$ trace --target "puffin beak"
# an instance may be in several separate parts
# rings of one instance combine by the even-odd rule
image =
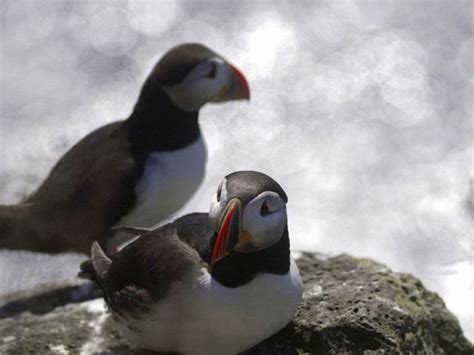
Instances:
[[[238,70],[235,66],[229,64],[230,67],[234,75],[234,80],[237,82],[236,89],[234,89],[233,98],[237,100],[237,99],[241,99],[250,100],[250,91],[248,83],[242,72]]]
[[[218,233],[211,257],[211,265],[213,265],[230,253],[238,242],[241,234],[241,221],[242,205],[240,200],[233,198],[227,205],[218,227]]]
[[[222,102],[236,100],[250,100],[250,91],[248,83],[241,71],[231,64],[227,64],[231,71],[232,72],[231,83],[224,88],[211,102]]]

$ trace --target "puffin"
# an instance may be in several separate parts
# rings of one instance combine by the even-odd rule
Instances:
[[[108,251],[113,251],[130,236],[121,231],[114,231],[110,228],[116,224],[135,225],[149,227],[165,219],[182,207],[198,188],[204,176],[207,157],[207,149],[198,123],[199,110],[207,103],[221,103],[236,100],[247,100],[251,97],[248,84],[242,72],[223,57],[204,45],[196,43],[186,43],[171,48],[157,63],[144,83],[132,112],[127,119],[105,125],[89,134],[70,149],[54,166],[48,176],[36,191],[16,205],[0,205],[0,248],[13,249],[24,249],[52,253],[71,251],[88,253],[92,242],[96,240],[105,244]]]
[[[285,327],[293,317],[302,299],[302,281],[297,267],[291,256],[286,207],[288,199],[282,187],[269,176],[257,171],[238,171],[227,175],[220,184],[212,200],[209,213],[191,213],[156,229],[150,229],[127,227],[127,231],[140,234],[137,239],[109,257],[97,242],[92,243],[90,259],[82,263],[79,277],[92,280],[100,286],[113,322],[132,346],[153,351],[192,354],[236,354],[251,348]]]

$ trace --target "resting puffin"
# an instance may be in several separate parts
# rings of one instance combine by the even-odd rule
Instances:
[[[286,206],[287,197],[280,185],[267,175],[252,171],[241,171],[226,175],[212,201],[209,214],[201,213],[189,214],[157,229],[145,233],[110,258],[103,251],[97,242],[92,245],[91,258],[82,264],[79,276],[93,280],[103,289],[105,299],[113,319],[128,340],[136,347],[165,352],[177,352],[187,354],[235,354],[252,347],[283,328],[292,318],[301,300],[302,294],[302,282],[296,265],[290,256]]]
[[[120,232],[111,233],[110,227],[116,224],[151,226],[164,219],[177,210],[191,197],[203,179],[207,155],[206,147],[199,128],[198,115],[199,109],[208,102],[222,102],[250,98],[248,83],[242,73],[220,55],[200,44],[189,43],[177,46],[168,51],[158,62],[145,82],[133,111],[128,119],[106,125],[92,132],[69,150],[58,162],[38,190],[17,205],[0,206],[0,248],[23,249],[48,252],[58,252],[69,250],[88,252],[92,241],[97,240],[103,243],[107,240],[109,249],[122,242],[124,234]]]

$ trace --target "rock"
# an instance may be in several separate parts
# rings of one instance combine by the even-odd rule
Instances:
[[[103,352],[114,354],[128,354],[128,349],[122,341],[118,333],[112,328],[108,328],[107,316],[102,299],[60,307],[42,316],[34,315],[28,312],[24,313],[17,317],[9,318],[0,321],[0,354],[89,354]]]
[[[102,291],[94,284],[77,278],[74,279],[42,284],[27,290],[19,291],[3,296],[0,300],[0,319],[5,318],[23,312],[28,311],[35,314],[43,314],[48,312],[57,307],[72,303],[77,303],[101,297]]]
[[[473,346],[464,336],[457,320],[446,308],[441,298],[436,294],[425,289],[419,280],[409,274],[394,273],[383,265],[368,259],[359,259],[345,255],[329,258],[314,254],[305,253],[297,260],[305,285],[304,300],[293,321],[283,330],[244,354],[416,354],[474,354]],[[31,310],[0,320],[0,353],[13,354],[95,354],[142,354],[139,350],[132,351],[109,322],[101,299],[66,305],[40,315],[31,313],[35,302],[23,296],[21,310]],[[0,313],[9,304],[11,300],[0,307]],[[58,300],[53,297],[52,303],[58,305]],[[39,298],[43,304],[48,297]]]
[[[368,259],[359,259],[346,255],[342,255],[332,258],[326,258],[312,254],[304,254],[298,261],[305,286],[304,300],[293,322],[279,336],[285,338],[287,342],[310,353],[321,354],[329,354],[390,353],[412,354],[416,353],[433,354],[473,354],[474,350],[471,343],[464,337],[458,321],[447,309],[442,299],[436,294],[425,289],[420,281],[410,274],[393,272],[383,265]]]

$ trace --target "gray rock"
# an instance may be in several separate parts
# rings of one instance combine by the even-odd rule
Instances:
[[[315,254],[304,253],[298,261],[305,285],[304,300],[293,321],[284,330],[244,354],[452,354],[458,355],[474,353],[474,347],[464,336],[457,320],[446,308],[441,298],[436,294],[425,289],[419,280],[408,274],[394,273],[383,265],[368,259],[359,259],[344,255],[328,258]],[[22,305],[19,309],[26,312],[0,320],[0,354],[139,354],[147,352],[132,350],[110,323],[100,299],[58,307],[51,311],[44,304],[46,298],[34,293],[33,297],[19,297]],[[64,291],[57,287],[48,291],[53,305],[64,304]],[[31,314],[32,309],[38,311],[34,299],[40,299],[46,314]],[[85,300],[84,292],[75,290],[71,302],[77,302],[77,293]],[[59,303],[54,296],[58,291],[62,295]],[[0,307],[0,311],[11,303],[11,299]],[[96,290],[91,289],[91,298]]]
[[[453,314],[448,311],[442,299],[436,294],[425,289],[420,281],[410,274],[393,272],[383,265],[371,260],[343,255],[328,259],[314,254],[304,254],[298,261],[305,285],[304,301],[293,322],[279,335],[295,346],[310,353],[321,354],[374,354],[386,353],[417,354],[474,354],[473,345],[464,337],[458,321]]]
[[[18,291],[0,297],[0,319],[5,318],[27,311],[36,314],[43,314],[48,312],[57,307],[72,303],[78,303],[96,298],[101,297],[102,292],[95,284],[76,278],[74,279],[57,281],[43,284],[30,288],[26,290]]]

